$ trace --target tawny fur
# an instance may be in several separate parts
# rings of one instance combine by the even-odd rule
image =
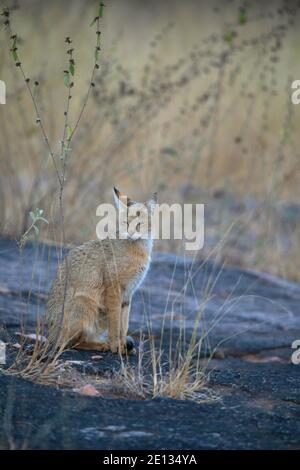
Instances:
[[[131,300],[133,294],[144,278],[150,265],[152,240],[111,239],[90,241],[70,251],[58,269],[50,294],[46,309],[46,320],[52,331],[56,331],[58,343],[83,349],[108,350],[115,352],[125,353]],[[120,194],[116,189],[116,195],[120,198]]]

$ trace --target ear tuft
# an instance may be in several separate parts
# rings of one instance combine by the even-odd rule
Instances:
[[[114,185],[113,191],[114,189],[114,193],[118,199],[120,196],[120,192]]]
[[[116,187],[113,188],[113,192],[115,203],[117,208],[120,207],[125,208],[129,205],[129,201],[130,201],[125,194],[121,193]]]
[[[115,204],[118,209],[120,201],[119,199],[120,197],[120,192],[115,186],[113,189],[113,193]]]

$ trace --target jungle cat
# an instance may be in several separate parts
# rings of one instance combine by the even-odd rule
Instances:
[[[149,215],[153,213],[157,199],[156,193],[144,203],[134,202],[115,188],[113,192],[116,206],[122,209],[127,215],[127,221],[125,237],[112,239],[93,240],[71,250],[58,268],[46,307],[46,322],[51,332],[56,331],[57,344],[80,349],[103,351],[110,350],[114,353],[118,352],[124,354],[133,348],[133,339],[127,336],[131,301],[133,294],[145,277],[150,265],[153,240]],[[147,237],[140,238],[130,227],[132,209],[142,205],[146,210],[138,212],[139,218],[139,227],[146,227]]]

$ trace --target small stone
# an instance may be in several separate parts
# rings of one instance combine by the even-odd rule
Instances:
[[[88,384],[80,388],[74,388],[73,391],[82,395],[91,396],[101,396],[100,392],[92,385],[90,384]]]

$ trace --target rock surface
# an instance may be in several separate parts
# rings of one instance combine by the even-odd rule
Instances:
[[[232,267],[222,267],[210,261],[183,259],[170,254],[156,253],[148,277],[134,297],[129,329],[138,339],[140,327],[148,334],[151,320],[151,334],[159,339],[164,325],[163,346],[167,350],[171,338],[178,338],[184,323],[186,339],[192,333],[196,315],[202,312],[202,319],[198,334],[204,336],[202,355],[208,355],[216,348],[215,358],[210,362],[210,387],[218,396],[218,400],[200,404],[163,398],[152,400],[136,400],[121,398],[82,396],[69,390],[40,385],[4,374],[0,374],[0,448],[103,449],[263,449],[300,448],[300,365],[291,364],[292,342],[300,337],[300,286],[271,276]],[[58,254],[56,248],[43,244],[27,244],[21,256],[14,241],[0,240],[0,321],[11,334],[20,328],[20,321],[25,322],[27,331],[33,333],[37,313],[43,313],[46,298],[57,267]],[[99,363],[91,359],[95,352],[70,351],[67,358],[81,362],[86,373],[102,373],[119,367],[119,358],[107,353]]]

